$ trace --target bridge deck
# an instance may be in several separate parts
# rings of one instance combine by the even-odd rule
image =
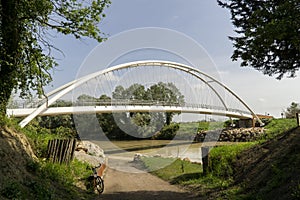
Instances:
[[[51,107],[39,114],[42,116],[50,115],[74,114],[102,113],[109,113],[132,112],[169,112],[186,113],[205,114],[225,116],[236,118],[248,119],[252,119],[253,117],[251,114],[236,110],[220,110],[208,108],[192,107],[167,106],[146,106],[129,105],[121,106],[86,106],[64,107]],[[22,117],[26,116],[32,113],[36,108],[24,108],[22,109],[8,109],[7,112],[8,116]]]

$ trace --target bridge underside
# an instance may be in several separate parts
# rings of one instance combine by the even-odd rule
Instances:
[[[171,106],[78,106],[76,107],[51,107],[38,115],[43,116],[59,115],[68,114],[80,114],[103,113],[110,113],[133,112],[167,112],[186,113],[203,114],[223,116],[234,118],[247,119],[251,119],[254,117],[250,114],[236,111],[216,110],[205,108],[181,107]],[[23,117],[30,115],[36,108],[28,108],[26,109],[8,109],[7,112],[8,116]]]

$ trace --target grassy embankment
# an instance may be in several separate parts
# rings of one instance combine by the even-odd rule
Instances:
[[[7,119],[1,121],[0,130],[2,134],[1,142],[6,145],[0,148],[1,156],[1,164],[3,176],[0,182],[0,199],[73,199],[88,199],[95,194],[86,192],[85,187],[85,180],[92,174],[88,164],[80,162],[75,159],[69,164],[54,164],[44,159],[46,153],[48,140],[56,138],[63,138],[67,136],[50,133],[50,131],[46,129],[42,129],[29,125],[23,129],[19,128],[15,121]],[[32,157],[27,155],[28,147],[28,140],[33,151],[37,158]],[[27,137],[23,137],[25,142],[18,139],[17,135],[23,135],[24,133]]]
[[[179,129],[176,133],[176,138],[181,139],[190,139],[195,137],[195,134],[201,131],[214,130],[218,129],[222,129],[224,126],[224,122],[206,122],[202,121],[204,122],[184,122],[180,123]],[[170,139],[172,139],[171,137]]]
[[[210,173],[204,176],[202,172],[202,167],[196,164],[191,163],[179,160],[175,160],[171,165],[163,168],[159,167],[161,162],[164,162],[164,158],[142,158],[146,167],[153,171],[152,173],[165,180],[183,186],[196,193],[201,197],[205,199],[267,199],[271,198],[276,199],[300,199],[300,182],[299,177],[292,174],[299,171],[300,157],[299,146],[296,139],[299,139],[299,134],[290,134],[289,131],[294,130],[296,126],[295,120],[283,119],[275,119],[266,125],[266,134],[258,141],[218,147],[213,148],[210,153]],[[290,147],[278,149],[278,145],[285,145]],[[292,183],[287,186],[282,185],[287,185],[287,180]],[[285,190],[280,187],[286,187]]]

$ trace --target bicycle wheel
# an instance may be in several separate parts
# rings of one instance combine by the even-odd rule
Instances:
[[[99,176],[97,176],[95,180],[95,189],[100,195],[104,190],[104,183],[103,179]]]

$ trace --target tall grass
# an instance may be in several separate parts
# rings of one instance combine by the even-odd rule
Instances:
[[[90,194],[81,192],[76,188],[75,184],[80,180],[87,180],[92,171],[86,170],[90,167],[85,163],[74,160],[68,165],[64,165],[54,164],[47,161],[43,161],[37,162],[34,161],[28,162],[26,167],[31,175],[21,181],[16,180],[12,179],[7,180],[3,186],[0,191],[0,198],[3,197],[10,199],[75,199],[79,199],[87,196]]]
[[[93,198],[94,195],[85,191],[85,188],[79,188],[76,186],[80,181],[82,186],[87,185],[88,177],[92,174],[91,167],[86,163],[81,162],[75,159],[70,163],[68,165],[52,163],[44,159],[46,154],[48,141],[52,139],[64,138],[69,137],[63,134],[53,134],[50,130],[40,127],[33,122],[22,129],[19,127],[16,120],[7,118],[3,118],[2,121],[6,126],[11,128],[20,132],[20,134],[24,133],[27,137],[38,159],[39,160],[28,160],[26,166],[20,166],[27,171],[26,177],[22,177],[18,179],[15,179],[10,176],[6,178],[5,182],[1,182],[0,193],[0,199],[3,197],[7,199],[84,199]]]
[[[233,176],[234,171],[233,164],[236,160],[237,156],[243,151],[257,144],[257,142],[249,142],[245,143],[239,143],[231,145],[221,146],[213,148],[210,152],[209,168],[212,175],[219,177],[229,178]]]
[[[297,124],[296,119],[273,119],[265,126],[266,132],[264,140],[265,139],[271,139],[276,137],[292,129],[297,127]]]

